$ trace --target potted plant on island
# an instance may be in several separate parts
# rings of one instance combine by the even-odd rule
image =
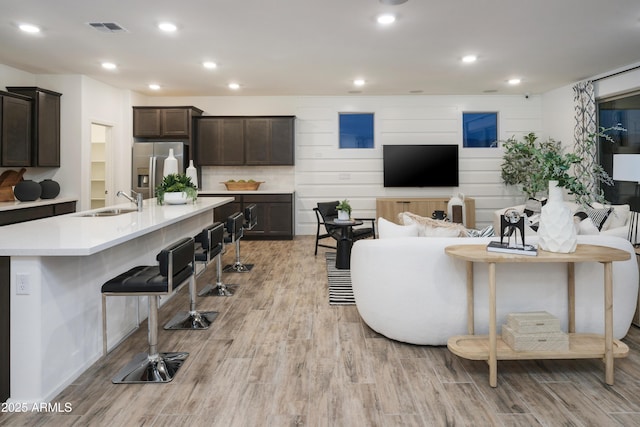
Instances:
[[[190,198],[194,203],[197,197],[197,188],[195,185],[187,175],[179,173],[180,174],[170,174],[164,177],[160,185],[156,187],[157,204],[163,205],[166,201],[167,204],[185,204]]]
[[[336,207],[336,209],[338,213],[338,220],[344,221],[348,221],[350,218],[351,213],[352,209],[347,199],[343,199]]]

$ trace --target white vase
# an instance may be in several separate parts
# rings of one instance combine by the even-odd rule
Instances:
[[[538,244],[540,249],[551,252],[562,253],[570,253],[576,250],[577,242],[577,238],[572,215],[570,208],[564,203],[562,187],[558,187],[558,181],[549,181],[549,197],[546,204],[542,207],[538,232]]]
[[[348,211],[338,210],[338,220],[342,220],[346,221],[350,219],[350,216]]]
[[[191,182],[197,187],[198,187],[198,183],[197,170],[193,164],[193,160],[190,160],[189,166],[187,167],[186,172],[186,176],[190,178],[191,178]]]
[[[168,157],[164,160],[163,169],[163,177],[167,176],[171,174],[178,174],[178,162],[174,155],[174,150],[169,148],[169,153]]]

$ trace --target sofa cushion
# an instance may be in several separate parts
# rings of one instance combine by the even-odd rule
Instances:
[[[388,238],[413,237],[417,237],[419,233],[417,224],[403,225],[399,225],[380,217],[378,220],[378,230],[379,238],[383,239]]]
[[[418,231],[418,235],[421,237],[466,237],[468,234],[466,228],[461,224],[448,222],[420,216],[410,212],[403,212],[398,215],[399,221],[401,224],[406,225],[416,224]]]

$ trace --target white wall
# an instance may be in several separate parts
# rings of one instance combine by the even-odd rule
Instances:
[[[28,167],[24,178],[39,181],[45,178],[52,178],[59,182],[61,187],[61,195],[79,197],[78,210],[89,209],[90,135],[90,126],[93,121],[113,127],[112,166],[113,188],[128,190],[130,186],[130,157],[132,137],[132,119],[131,108],[132,102],[144,102],[140,96],[134,95],[131,91],[118,89],[81,75],[35,75],[5,66],[0,64],[0,86],[36,86],[62,93],[61,102],[61,168],[42,168]]]
[[[372,97],[356,96],[334,97],[196,97],[175,98],[157,97],[147,99],[147,105],[192,105],[204,110],[206,115],[296,115],[296,162],[294,172],[296,199],[296,234],[315,234],[315,218],[312,209],[318,201],[348,198],[353,204],[355,215],[363,217],[375,217],[375,197],[411,196],[420,197],[449,196],[455,192],[461,192],[476,199],[476,215],[478,227],[492,223],[492,210],[522,202],[522,196],[514,189],[504,187],[500,177],[502,149],[460,149],[460,187],[439,189],[384,188],[382,180],[382,144],[462,144],[462,111],[499,111],[499,138],[519,137],[529,132],[543,133],[540,97],[482,95],[478,96],[402,96]],[[338,112],[375,112],[375,148],[339,150],[338,145]],[[261,168],[260,177],[264,176],[266,168]],[[208,168],[204,168],[203,175],[209,175]]]

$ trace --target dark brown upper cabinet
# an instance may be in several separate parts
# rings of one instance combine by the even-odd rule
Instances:
[[[11,92],[30,97],[32,100],[31,123],[32,153],[31,166],[46,167],[60,167],[60,99],[62,94],[49,90],[36,87],[6,87]]]
[[[219,116],[203,116],[195,120],[195,127],[196,163],[201,166],[209,165],[218,166],[259,165],[294,165],[294,116],[271,116],[259,117],[231,116],[227,117]]]
[[[32,128],[31,124],[32,116],[31,112],[32,106],[31,98],[17,94],[0,91],[0,126],[1,130],[0,135],[0,165],[6,167],[27,166],[31,166],[31,148],[32,140],[31,136]]]
[[[192,136],[192,118],[201,115],[203,111],[193,106],[186,106],[184,107],[133,107],[133,136],[136,138],[142,138],[146,139],[151,138],[190,140]]]
[[[233,118],[223,118],[204,116],[198,118],[195,122],[196,129],[195,134],[195,151],[196,162],[199,166],[208,165],[213,165],[217,166],[224,165],[228,166],[239,165],[244,165],[245,161],[244,152],[244,121]]]
[[[270,118],[249,118],[245,119],[245,144],[246,156],[245,163],[248,165],[294,165],[294,119],[291,117],[272,117]]]

